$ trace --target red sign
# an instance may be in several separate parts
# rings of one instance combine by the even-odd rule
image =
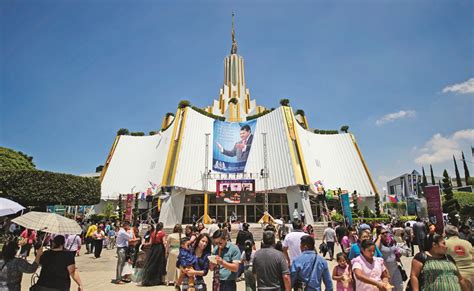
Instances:
[[[246,180],[216,180],[216,202],[223,202],[231,204],[250,203],[255,203],[256,194],[255,191],[255,180],[250,179]]]
[[[427,208],[429,220],[432,223],[436,225],[436,233],[442,234],[444,229],[443,214],[440,193],[440,189],[438,185],[433,185],[431,186],[425,186],[424,191],[427,202]]]
[[[126,221],[132,221],[132,205],[134,197],[134,194],[127,194],[126,201],[125,218]]]

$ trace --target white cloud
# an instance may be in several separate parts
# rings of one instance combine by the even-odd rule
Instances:
[[[451,92],[455,93],[464,94],[474,93],[474,78],[470,78],[470,79],[464,82],[456,84],[451,85],[444,88],[442,92],[445,93]]]
[[[456,132],[452,135],[448,137],[444,137],[439,133],[435,134],[425,145],[420,151],[420,155],[414,161],[419,165],[432,164],[441,163],[452,159],[453,154],[458,154],[461,150],[462,146],[466,143],[466,144],[474,142],[474,129],[464,129]]]
[[[399,119],[402,119],[415,117],[416,113],[414,110],[400,110],[402,111],[387,114],[383,116],[379,119],[376,121],[376,125],[379,126],[381,126],[387,123],[393,122]]]

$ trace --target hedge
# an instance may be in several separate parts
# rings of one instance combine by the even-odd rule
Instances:
[[[211,118],[223,121],[225,120],[225,117],[221,116],[218,116],[208,112],[207,111],[202,109],[195,106],[191,106],[192,109],[202,114]]]
[[[18,169],[31,170],[35,170],[35,166],[32,160],[33,158],[26,155],[21,152],[16,151],[5,147],[0,147],[0,170],[14,170]]]
[[[55,173],[46,171],[16,170],[0,170],[0,196],[13,200],[25,206],[40,206],[60,204],[65,205],[91,205],[99,203],[101,194],[99,179],[82,177],[66,174]]]
[[[266,109],[260,113],[253,115],[247,116],[246,120],[248,121],[251,120],[256,119],[271,112],[273,110],[268,110]]]
[[[353,218],[354,223],[355,222],[359,222],[363,220],[366,222],[390,222],[391,218],[385,218],[381,217],[383,218]]]

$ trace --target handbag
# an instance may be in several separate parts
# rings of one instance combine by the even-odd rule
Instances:
[[[28,238],[22,237],[18,243],[18,245],[22,247],[26,245],[28,242]]]
[[[400,272],[403,282],[404,281],[408,280],[408,277],[406,272],[400,260],[400,264],[398,264],[398,268]]]
[[[297,281],[295,284],[294,289],[296,291],[306,291],[308,290],[308,286],[305,282],[298,280]],[[313,261],[312,265],[311,270],[313,270],[318,259],[318,255],[316,253],[315,255],[315,259]]]

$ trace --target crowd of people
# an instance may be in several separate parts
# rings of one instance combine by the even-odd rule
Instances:
[[[87,222],[82,223],[83,234],[65,236],[47,234],[10,225],[6,231],[19,237],[4,245],[0,262],[0,290],[21,290],[22,273],[33,273],[41,266],[39,278],[32,290],[68,290],[73,280],[82,291],[83,286],[74,262],[85,244],[85,253],[100,259],[103,248],[116,250],[117,262],[114,284],[126,284],[133,282],[142,286],[169,285],[178,290],[237,290],[237,281],[244,280],[246,291],[265,290],[362,290],[431,290],[471,290],[474,281],[473,238],[470,225],[458,227],[447,224],[442,234],[438,233],[436,227],[419,219],[414,223],[394,222],[390,224],[361,222],[357,225],[347,227],[342,223],[329,222],[321,237],[317,238],[312,225],[306,225],[296,216],[290,223],[271,224],[265,225],[261,242],[256,242],[247,222],[233,224],[239,229],[235,241],[232,240],[230,223],[204,225],[202,222],[184,226],[176,224],[170,233],[166,233],[161,222],[141,228],[139,224],[132,225],[126,221],[93,223]],[[402,255],[413,257],[411,267],[402,265]],[[35,259],[30,264],[27,260],[31,249],[35,251]],[[212,286],[206,286],[205,276],[212,276]],[[331,271],[328,262],[335,259],[337,263]],[[318,253],[315,239],[321,240]],[[43,251],[44,245],[49,245],[50,249]],[[414,253],[414,245],[418,247],[418,253]]]

